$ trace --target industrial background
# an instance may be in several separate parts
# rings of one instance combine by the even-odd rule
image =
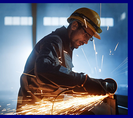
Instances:
[[[62,26],[68,26],[67,19],[75,10],[81,7],[86,7],[94,10],[100,15],[101,19],[101,27],[103,32],[100,35],[102,40],[94,39],[94,41],[89,41],[87,45],[82,46],[74,50],[73,57],[73,64],[74,66],[73,71],[78,72],[83,72],[87,74],[93,78],[112,78],[118,83],[118,88],[115,94],[117,98],[117,104],[119,114],[128,114],[128,4],[126,3],[38,3],[31,4],[33,3],[0,3],[0,55],[0,74],[1,78],[0,87],[0,115],[5,114],[11,111],[15,111],[17,100],[17,96],[20,85],[20,77],[23,71],[25,63],[31,51],[36,43],[46,35],[50,33],[56,29]]]

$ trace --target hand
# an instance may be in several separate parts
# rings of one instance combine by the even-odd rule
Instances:
[[[88,93],[88,94],[95,95],[105,95],[107,92],[104,86],[106,84],[102,83],[105,81],[102,79],[96,79],[88,77],[87,78],[87,79],[84,85],[84,87]]]

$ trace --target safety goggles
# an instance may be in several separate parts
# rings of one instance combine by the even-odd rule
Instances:
[[[93,41],[93,37],[84,29],[84,27],[81,28],[84,30],[85,34],[89,35],[90,38],[88,39],[91,41]]]

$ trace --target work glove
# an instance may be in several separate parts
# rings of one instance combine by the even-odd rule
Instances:
[[[94,95],[106,95],[104,94],[114,93],[115,92],[116,88],[113,82],[112,81],[108,81],[108,79],[102,80],[104,79],[97,79],[91,78],[88,76],[86,76],[86,78],[83,84],[84,85],[80,85],[89,93],[87,94]]]

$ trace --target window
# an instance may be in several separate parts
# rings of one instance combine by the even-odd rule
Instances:
[[[102,27],[107,26],[113,27],[114,25],[114,23],[113,18],[101,18],[101,25]]]
[[[7,25],[20,25],[27,26],[27,25],[31,26],[32,24],[32,17],[15,17],[17,16],[13,17],[7,16],[4,18],[4,24]]]
[[[43,25],[46,26],[55,26],[66,25],[67,26],[68,25],[67,21],[67,17],[44,17],[43,20]]]
[[[66,25],[67,26],[68,25],[67,18],[68,17],[44,17],[43,20],[43,25],[46,26],[55,26]],[[101,18],[101,27],[110,26],[112,26],[110,27],[114,26],[114,23],[113,18]]]

